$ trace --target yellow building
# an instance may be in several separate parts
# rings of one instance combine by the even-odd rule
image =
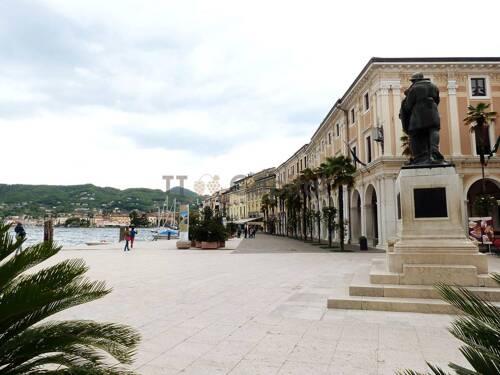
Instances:
[[[268,168],[257,173],[248,175],[248,176],[234,182],[233,186],[228,189],[224,194],[228,197],[223,198],[227,202],[227,207],[226,211],[229,218],[234,221],[239,221],[259,218],[263,216],[261,209],[262,196],[272,190],[275,186],[275,168]]]
[[[331,108],[308,143],[276,169],[277,187],[293,181],[304,168],[316,168],[329,156],[350,155],[349,147],[366,166],[358,165],[355,187],[350,191],[345,190],[345,205],[344,210],[348,224],[348,238],[355,243],[361,235],[366,236],[370,242],[384,248],[388,239],[395,237],[397,228],[397,213],[395,190],[395,180],[406,158],[402,156],[401,137],[403,133],[399,115],[400,105],[413,73],[421,72],[439,87],[441,100],[439,106],[441,119],[440,150],[446,159],[454,163],[461,180],[462,201],[456,203],[463,205],[464,229],[472,212],[472,199],[480,192],[481,167],[475,149],[475,139],[463,121],[466,115],[468,105],[476,105],[481,102],[490,104],[490,110],[500,112],[500,57],[490,58],[373,58],[369,61],[344,94]],[[487,192],[495,195],[500,201],[500,157],[493,156],[484,172],[487,179]],[[492,146],[500,134],[500,120],[491,122],[489,129],[490,142]],[[313,209],[324,207],[328,204],[324,186],[318,203],[314,202]],[[500,231],[499,208],[493,214],[495,231]],[[326,228],[322,227],[321,237],[326,239]]]

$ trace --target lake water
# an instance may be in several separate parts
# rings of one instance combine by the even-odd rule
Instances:
[[[57,243],[66,247],[85,246],[85,242],[107,241],[113,243],[118,243],[119,235],[119,228],[64,228],[54,227],[54,239]],[[25,230],[27,234],[27,239],[25,244],[29,245],[43,241],[43,227],[34,227],[26,226]],[[153,239],[150,228],[138,228],[138,233],[136,237],[136,241],[147,241]],[[15,234],[12,229],[12,234]]]

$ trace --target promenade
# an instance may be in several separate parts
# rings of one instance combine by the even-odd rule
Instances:
[[[326,298],[333,293],[346,290],[355,272],[369,266],[372,259],[385,257],[383,253],[330,253],[298,241],[259,234],[256,239],[227,242],[234,250],[203,251],[199,250],[175,250],[175,241],[137,242],[134,250],[125,254],[115,246],[83,250],[64,249],[51,262],[70,257],[83,258],[91,268],[87,275],[94,280],[105,280],[115,290],[103,299],[59,314],[56,318],[91,319],[124,323],[134,326],[142,333],[143,338],[133,369],[142,374],[245,374],[249,375],[288,374],[308,375],[321,374],[393,374],[396,369],[410,368],[424,371],[426,361],[443,366],[452,361],[462,364],[466,363],[457,349],[460,344],[446,330],[453,317],[445,315],[341,310],[327,310]],[[490,257],[491,271],[500,270],[500,259]]]

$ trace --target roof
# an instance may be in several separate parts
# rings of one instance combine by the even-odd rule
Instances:
[[[352,83],[344,93],[341,98],[337,100],[322,121],[312,136],[311,139],[316,135],[323,125],[333,112],[344,100],[350,91],[370,68],[373,65],[390,64],[395,63],[404,64],[427,63],[432,63],[436,64],[443,63],[500,63],[500,57],[395,57],[391,58],[379,57],[372,57],[367,63]]]

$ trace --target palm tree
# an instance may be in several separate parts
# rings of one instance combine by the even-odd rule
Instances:
[[[314,182],[317,178],[316,174],[309,168],[305,168],[302,172],[299,178],[301,181],[301,186],[303,191],[304,197],[304,207],[303,212],[305,214],[308,209],[311,213],[311,191],[313,187]],[[310,235],[311,241],[313,240],[312,227],[310,225]],[[306,206],[306,201],[308,202],[307,207]],[[305,225],[306,220],[304,220]],[[308,218],[311,219],[311,217]]]
[[[328,202],[328,207],[323,207],[323,217],[327,223],[328,237],[329,247],[332,248],[332,235],[334,228],[334,223],[332,219],[334,210],[336,213],[336,210],[332,204],[333,201],[331,192],[332,186],[332,177],[335,171],[334,167],[335,165],[332,157],[327,157],[317,170],[320,179],[325,185],[327,190]]]
[[[320,208],[319,189],[321,174],[321,167],[314,169],[313,175],[311,189],[314,193],[316,200],[317,209],[315,214],[317,227],[318,243],[321,243],[321,213]]]
[[[46,242],[27,247],[15,256],[15,251],[21,248],[24,240],[13,240],[9,232],[10,226],[0,221],[0,372],[4,375],[27,374],[131,374],[131,372],[106,359],[113,359],[120,364],[130,364],[140,339],[139,334],[129,326],[83,320],[57,321],[44,321],[50,316],[74,306],[80,305],[103,297],[112,291],[102,282],[92,282],[83,277],[88,268],[81,259],[69,259],[35,272],[26,272],[59,252],[61,248],[52,242]]]
[[[491,146],[489,142],[489,122],[495,118],[498,112],[488,111],[490,104],[478,103],[476,107],[470,105],[466,108],[468,109],[467,116],[464,120],[465,125],[470,126],[471,133],[474,133],[476,144],[476,151],[479,156],[482,170],[482,194],[485,195],[485,187],[484,168],[486,165],[485,155],[492,156]]]
[[[460,350],[474,371],[451,362],[448,366],[454,370],[457,375],[469,375],[500,374],[500,308],[478,297],[472,292],[464,288],[456,288],[442,284],[437,286],[442,298],[462,313],[453,323],[449,330],[451,334],[464,343]],[[447,375],[443,370],[428,363],[433,375]],[[416,371],[407,370],[398,374],[405,375],[420,375]],[[500,274],[492,274],[493,279],[500,285]]]
[[[269,215],[268,215],[270,204],[270,198],[268,193],[267,193],[263,195],[261,199],[261,211],[263,212],[264,216],[264,221],[266,232],[268,232],[268,223]]]
[[[288,217],[287,222],[287,232],[289,228],[295,237],[298,237],[298,233],[299,217],[301,200],[300,193],[300,189],[296,183],[292,183],[285,185],[285,205]]]
[[[345,237],[344,228],[343,201],[343,187],[347,185],[348,191],[354,184],[354,175],[356,171],[356,167],[352,163],[351,159],[342,155],[333,158],[331,162],[332,170],[332,189],[338,189],[338,198],[339,220],[339,232],[340,250],[344,252],[344,235]]]

